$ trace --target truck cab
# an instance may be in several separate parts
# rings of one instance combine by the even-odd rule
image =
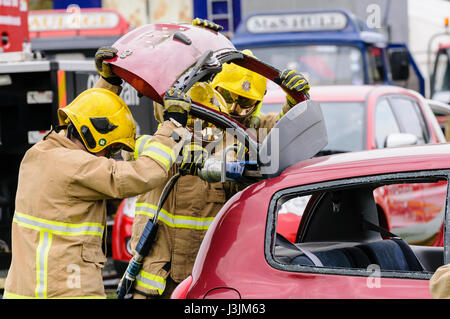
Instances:
[[[432,99],[440,101],[444,103],[450,104],[450,42],[448,43],[440,44],[436,54],[436,56],[430,83],[431,95]]]
[[[81,9],[77,6],[71,5],[67,9],[41,10],[33,10],[29,11],[28,16],[29,36],[32,49],[50,60],[84,60],[93,58],[97,49],[103,46],[109,46],[131,29],[130,23],[118,12],[112,9],[94,8],[85,8]]]
[[[280,69],[288,68],[295,69],[305,74],[312,85],[334,85],[351,84],[355,85],[372,84],[393,84],[415,90],[424,95],[424,80],[406,44],[400,43],[389,43],[386,36],[381,33],[368,28],[366,24],[351,13],[342,9],[328,10],[289,11],[254,13],[246,17],[239,26],[232,40],[237,49],[250,49],[255,56]]]

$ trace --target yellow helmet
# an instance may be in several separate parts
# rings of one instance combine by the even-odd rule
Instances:
[[[199,82],[195,84],[191,87],[191,89],[186,93],[191,97],[192,101],[193,101],[211,108],[215,110],[228,115],[228,111],[226,105],[227,105],[222,95],[217,92],[209,83]],[[188,122],[188,126],[193,126],[192,119],[189,115]]]
[[[58,117],[61,125],[66,125],[72,123],[82,139],[84,144],[89,152],[96,153],[113,144],[120,144],[129,151],[134,151],[136,127],[133,117],[128,107],[122,99],[114,93],[106,89],[100,88],[93,88],[85,91],[79,95],[67,106],[58,110]]]
[[[225,63],[222,67],[222,71],[215,76],[212,82],[212,86],[216,89],[219,87],[246,98],[258,101],[262,101],[266,92],[267,79],[263,76],[257,73],[232,63]],[[246,55],[254,56],[250,50],[247,49],[242,51]]]
[[[206,106],[228,115],[227,105],[224,99],[221,94],[214,89],[209,83],[202,82],[198,82],[191,87],[187,94],[191,97],[192,101],[194,101],[198,103]],[[222,130],[217,128],[213,125],[205,121],[200,121],[202,129],[201,136],[195,135],[201,139],[205,147],[209,142],[210,142],[219,138],[223,134]],[[190,116],[188,118],[187,126],[193,128],[196,119]]]
[[[212,88],[211,84],[204,82],[196,82],[190,89],[186,94],[191,97],[191,100],[198,103],[214,109],[218,111],[228,115],[227,105],[223,97],[216,90]],[[163,123],[163,106],[157,103],[154,103],[154,115],[158,122]],[[191,126],[193,120],[189,114],[187,126]]]
[[[190,96],[192,101],[211,108],[228,115],[227,105],[222,95],[213,88],[210,83],[202,82],[196,82],[186,94]],[[222,130],[207,122],[188,115],[187,128],[196,130],[194,123],[200,123],[201,131],[194,132],[195,137],[202,140],[205,145],[213,140],[218,139],[222,133]],[[154,105],[154,114],[157,121],[161,123],[163,122],[163,106],[155,102]]]

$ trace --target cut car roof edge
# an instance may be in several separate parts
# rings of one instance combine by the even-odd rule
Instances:
[[[442,159],[448,159],[448,161],[442,161],[441,169],[450,168],[450,143],[440,144],[432,144],[383,149],[370,150],[366,150],[355,152],[350,152],[318,157],[299,162],[286,169],[281,175],[286,176],[306,172],[326,170],[338,166],[347,166],[366,163],[378,162],[381,164],[386,164],[386,160],[390,158],[395,158],[395,163],[410,163],[416,161],[418,156],[426,160],[435,160],[436,157],[442,157]]]

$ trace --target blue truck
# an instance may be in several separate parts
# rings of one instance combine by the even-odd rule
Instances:
[[[424,79],[406,44],[402,43],[388,43],[386,35],[373,29],[369,29],[365,23],[348,11],[342,9],[328,10],[289,11],[252,13],[246,17],[239,25],[231,40],[238,49],[249,49],[260,59],[278,68],[292,68],[305,73],[313,85],[328,85],[351,84],[355,85],[370,84],[394,84],[413,89],[424,95],[425,91]]]
[[[249,49],[260,59],[280,69],[293,68],[306,74],[312,85],[367,84],[393,84],[412,89],[425,95],[425,81],[406,44],[402,43],[390,43],[382,25],[369,28],[367,23],[345,9],[332,9],[266,12],[252,12],[241,19],[241,4],[239,0],[228,1],[194,0],[194,13],[196,17],[204,18],[225,26],[224,30],[238,49]]]

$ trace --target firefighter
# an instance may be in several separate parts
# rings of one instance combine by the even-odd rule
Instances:
[[[218,212],[226,201],[244,186],[233,183],[208,183],[196,176],[198,172],[194,170],[180,178],[168,198],[159,215],[160,226],[153,248],[145,259],[141,270],[136,280],[133,298],[137,299],[144,298],[168,298],[179,283],[191,274],[193,265],[201,243],[209,226]],[[228,96],[226,90],[234,91],[233,75],[219,73],[218,77],[211,84],[198,83],[190,89],[191,99],[204,105],[215,108],[225,114],[231,115],[240,122],[249,126],[253,123],[255,128],[264,127],[271,128],[282,115],[273,113],[265,116],[259,112],[255,114],[260,108],[265,91],[266,79],[251,71],[230,69],[224,66],[225,71],[238,73],[242,78],[236,80],[239,86],[242,82],[249,81],[250,87],[256,88],[256,92],[246,92],[246,97],[232,96],[244,105],[238,106],[231,100],[227,101]],[[135,247],[144,228],[149,218],[154,216],[159,198],[162,191],[162,187],[139,196],[136,202],[132,233],[131,247]],[[286,72],[282,79],[287,83],[292,77],[296,76],[292,82],[303,87],[299,90],[308,90],[308,85],[304,78],[295,73]],[[221,152],[227,145],[235,144],[235,139],[226,137],[220,147],[216,148],[216,155],[220,157]],[[198,150],[201,160],[196,157],[193,161],[202,162],[208,157]],[[291,104],[285,104],[281,112],[286,112],[295,104],[294,100]],[[160,108],[155,107],[155,117],[161,121]],[[178,172],[177,168],[173,167],[171,174]],[[213,90],[214,86],[218,86],[218,90]],[[229,153],[237,157],[241,157],[237,154]],[[214,105],[213,101],[221,101]],[[247,104],[248,100],[253,105]]]
[[[293,98],[287,93],[286,100],[281,110],[278,114],[274,112],[266,114],[261,113],[261,108],[266,91],[267,83],[267,79],[261,75],[233,63],[223,64],[223,70],[213,78],[212,85],[224,98],[227,103],[229,115],[235,119],[246,127],[255,129],[264,128],[270,130],[281,117],[297,104]],[[288,88],[304,93],[308,99],[310,86],[306,78],[300,73],[294,70],[287,69],[280,73],[281,87],[284,89]],[[241,51],[249,56],[255,56],[249,49]]]
[[[229,115],[248,128],[266,128],[268,132],[281,117],[297,104],[295,100],[287,93],[286,100],[279,114],[273,113],[264,114],[260,112],[263,100],[267,87],[267,79],[261,75],[232,63],[227,63],[222,66],[222,71],[214,77],[212,85],[224,98],[227,103]],[[310,86],[308,80],[300,73],[294,70],[286,69],[280,73],[281,86],[283,90],[290,89],[301,92],[309,99],[309,92]],[[196,18],[191,22],[192,25],[209,29],[217,32],[223,30],[223,27],[213,22],[204,19]],[[241,51],[249,56],[255,56],[249,49]]]
[[[174,166],[168,174],[173,175],[181,171],[182,175],[178,180],[173,190],[169,195],[159,215],[159,227],[156,239],[149,254],[145,259],[141,270],[136,280],[133,298],[138,299],[169,298],[175,287],[191,273],[194,261],[203,238],[210,224],[227,199],[227,186],[220,183],[208,183],[196,176],[197,170],[208,156],[218,156],[225,146],[221,143],[234,143],[234,139],[222,139],[223,132],[206,123],[196,125],[197,118],[188,117],[188,128],[193,129],[199,127],[204,129],[194,131],[194,135],[200,133],[191,145],[189,151],[184,152],[185,163],[192,163],[180,168]],[[163,186],[137,197],[132,232],[131,247],[135,247],[149,218],[153,217]],[[207,83],[200,82],[195,84],[188,92],[192,100],[221,112],[227,115],[226,104],[222,96]],[[204,150],[205,145],[220,141],[212,154]],[[158,121],[162,121],[162,107],[156,104],[155,111],[155,116]]]
[[[279,113],[272,112],[265,114],[261,112],[261,108],[267,87],[267,79],[261,75],[257,73],[232,63],[227,63],[222,66],[222,71],[215,76],[211,84],[224,98],[227,104],[227,108],[230,116],[247,128],[258,130],[263,130],[257,135],[261,138],[264,138],[274,126],[278,120],[292,108],[297,102],[288,94],[286,94],[286,100]],[[309,100],[309,93],[310,85],[306,78],[300,73],[294,70],[286,69],[280,73],[279,77],[281,82],[281,86],[284,91],[288,88],[303,93]],[[235,184],[229,184],[228,190],[230,195],[234,194],[248,186],[247,184]],[[247,148],[238,143],[240,148],[238,158],[242,159],[242,155],[248,158]],[[253,53],[249,50],[243,50],[244,53],[253,57]]]
[[[190,98],[174,90],[168,90],[164,97],[163,123],[154,136],[151,143],[146,144],[139,157],[133,162],[117,161],[110,157],[122,148],[132,152],[135,148],[135,124],[131,112],[121,98],[109,90],[102,88],[93,88],[83,92],[67,107],[58,110],[60,125],[27,151],[20,165],[15,210],[12,226],[12,261],[6,280],[4,298],[106,298],[102,278],[102,269],[106,260],[101,244],[105,238],[106,212],[106,199],[131,197],[160,187],[166,181],[175,158],[180,151],[188,133],[181,123],[186,123],[190,105]]]

